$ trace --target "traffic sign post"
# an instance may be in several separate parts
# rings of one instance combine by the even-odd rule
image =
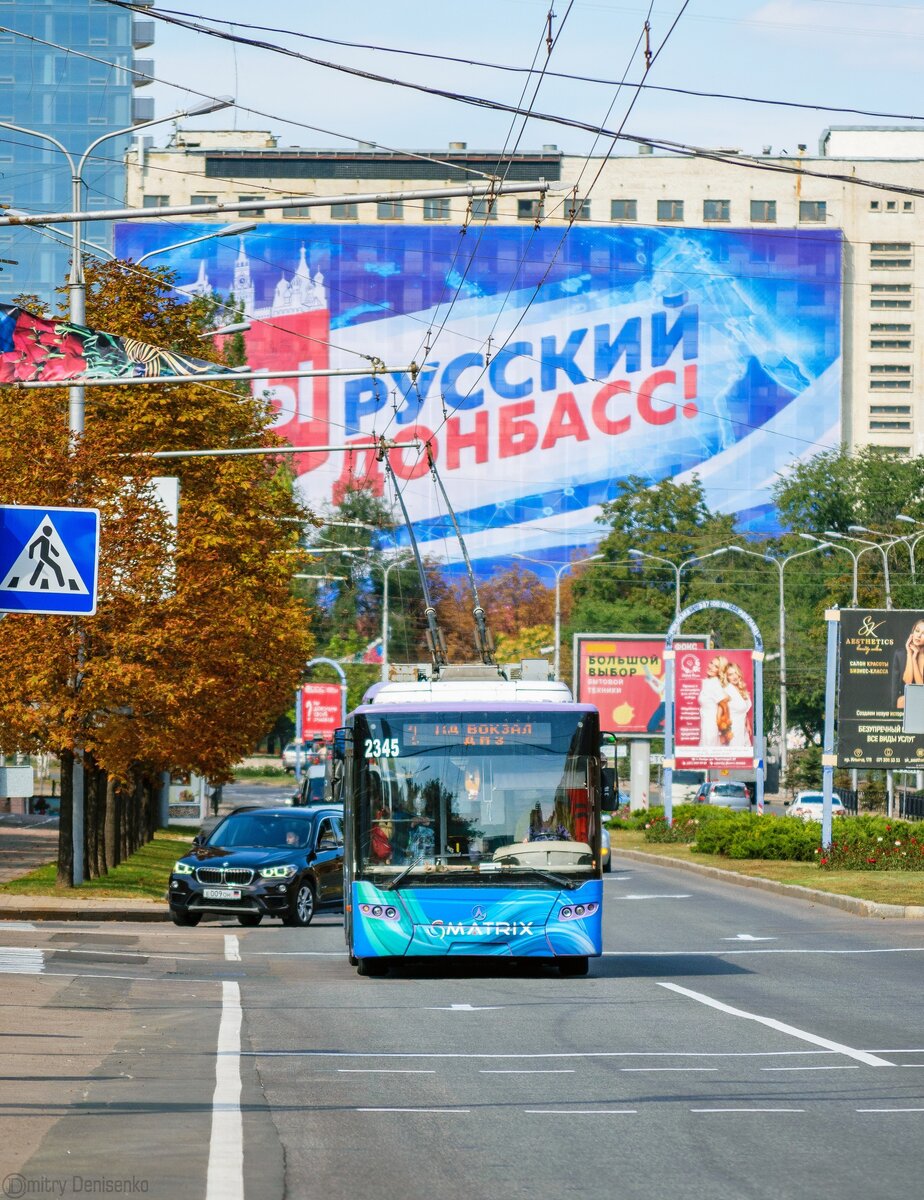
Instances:
[[[0,507],[0,613],[26,613],[48,615],[89,616],[96,612],[97,598],[100,518],[97,509],[7,505]]]

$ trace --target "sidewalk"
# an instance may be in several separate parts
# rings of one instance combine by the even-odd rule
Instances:
[[[169,917],[166,901],[93,898],[80,899],[0,894],[0,922],[8,920],[163,921]],[[0,882],[5,882],[56,860],[58,845],[57,820],[33,816],[23,817],[5,815],[0,822]]]

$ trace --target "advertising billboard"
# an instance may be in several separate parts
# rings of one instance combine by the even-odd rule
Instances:
[[[333,741],[334,731],[343,724],[342,701],[342,693],[340,684],[308,684],[301,687],[301,735],[304,742],[318,737],[328,743]]]
[[[861,768],[924,768],[924,735],[904,732],[904,709],[909,696],[907,689],[924,683],[924,612],[901,610],[845,610],[839,612],[840,664],[837,733],[838,766]]]
[[[754,706],[753,651],[742,649],[681,649],[675,644],[675,764],[678,769],[700,769],[752,770],[755,766],[753,711]]]
[[[523,551],[559,560],[600,540],[597,515],[628,474],[687,482],[696,471],[712,509],[737,514],[741,529],[768,531],[776,528],[769,490],[794,457],[840,444],[842,235],[836,230],[707,229],[582,225],[573,228],[479,225],[465,233],[449,225],[293,223],[264,223],[248,235],[176,247],[155,261],[174,270],[180,290],[241,305],[252,327],[246,335],[248,365],[259,371],[364,368],[358,377],[275,378],[253,385],[273,398],[277,432],[295,445],[346,443],[352,452],[305,454],[295,464],[303,497],[315,508],[335,503],[354,479],[383,493],[387,486],[374,444],[382,435],[399,443],[388,454],[424,550],[442,561],[458,562],[460,552],[438,503],[422,443],[429,443],[473,557],[488,566]],[[214,223],[134,221],[115,225],[115,251],[130,259],[215,230]]]
[[[574,694],[579,702],[596,705],[600,713],[601,729],[626,737],[648,738],[662,736],[664,731],[664,700],[665,682],[664,655],[665,637],[661,635],[615,635],[581,633],[574,635]],[[696,650],[709,644],[706,635],[674,639],[675,650]]]

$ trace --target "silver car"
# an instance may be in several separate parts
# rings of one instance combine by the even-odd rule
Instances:
[[[611,852],[610,831],[605,825],[601,829],[601,868],[604,873],[609,873],[611,870]]]
[[[729,781],[704,783],[697,794],[697,801],[711,805],[725,807],[733,811],[751,811],[751,796],[749,787],[744,782]]]

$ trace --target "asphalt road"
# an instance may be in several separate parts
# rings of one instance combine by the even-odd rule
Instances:
[[[321,916],[307,931],[207,922],[196,928],[84,924],[0,925],[0,1049],[0,1196],[89,1194],[123,1180],[123,1194],[215,1200],[374,1196],[379,1200],[594,1197],[697,1200],[907,1200],[920,1193],[920,1144],[924,1118],[924,923],[871,920],[646,864],[619,865],[605,883],[605,954],[586,979],[562,979],[548,969],[520,972],[494,961],[408,966],[383,979],[360,979],[345,961],[340,916]]]

